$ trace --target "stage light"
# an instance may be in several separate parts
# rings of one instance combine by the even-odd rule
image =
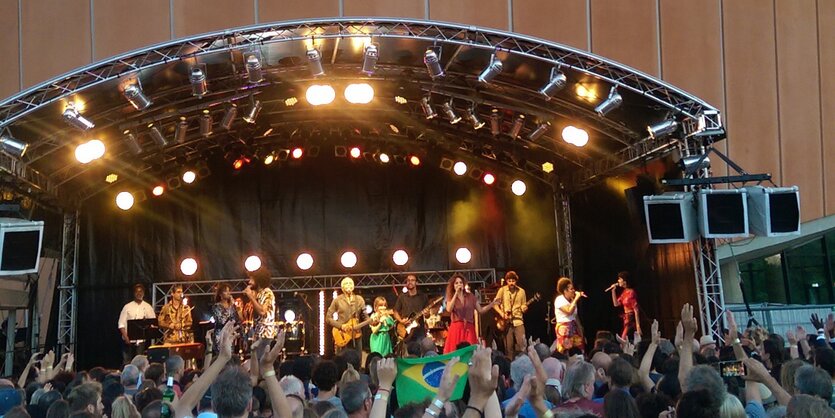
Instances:
[[[82,164],[87,164],[102,157],[105,152],[105,146],[103,142],[96,139],[94,139],[76,146],[75,155],[78,162]]]
[[[189,171],[185,171],[182,175],[182,181],[188,184],[192,184],[196,179],[196,174],[194,171],[188,170]]]
[[[14,138],[8,134],[0,134],[0,147],[4,151],[18,158],[23,157],[28,149],[29,144]]]
[[[462,118],[455,113],[450,101],[442,103],[442,110],[445,115],[451,124],[456,124],[461,121]]]
[[[580,99],[590,102],[592,102],[598,99],[597,89],[593,86],[587,85],[582,83],[578,83],[575,88],[575,92]]]
[[[493,174],[489,173],[485,173],[483,176],[483,182],[488,185],[493,185],[495,182],[495,177]]]
[[[358,83],[354,84],[349,84],[344,91],[344,97],[349,103],[356,104],[366,104],[371,102],[374,96],[374,89],[370,84],[364,83]]]
[[[179,121],[176,126],[175,131],[175,143],[181,144],[185,142],[187,135],[188,126],[189,124],[186,117],[180,117]]]
[[[352,147],[349,152],[350,156],[355,159],[360,158],[362,153],[361,152],[360,148],[356,147]]]
[[[316,106],[330,104],[335,98],[335,91],[331,85],[310,85],[306,91],[306,98],[309,104]]]
[[[535,130],[530,133],[528,137],[529,141],[535,141],[542,137],[550,128],[552,123],[545,121],[547,122],[540,123]]]
[[[191,276],[195,274],[198,268],[198,262],[193,258],[188,257],[182,260],[180,264],[180,271],[186,276]]]
[[[525,114],[519,114],[514,121],[514,122],[509,133],[509,136],[514,139],[519,138],[521,131],[524,126],[525,118]]]
[[[311,75],[315,77],[317,76],[321,76],[325,74],[323,68],[321,60],[321,54],[316,48],[312,48],[307,50],[306,54],[308,61],[308,65]]]
[[[428,120],[433,119],[438,116],[431,104],[430,99],[428,96],[421,98],[421,107],[425,117]]]
[[[379,161],[384,164],[386,164],[390,162],[390,157],[385,153],[380,153],[378,156]]]
[[[399,134],[400,133],[400,129],[394,124],[391,124],[391,123],[386,126],[388,126],[390,131],[395,134]]]
[[[245,156],[240,156],[234,160],[232,165],[234,170],[240,170],[242,167],[250,162],[250,159]]]
[[[400,249],[394,252],[392,258],[395,265],[401,266],[405,265],[408,261],[409,257],[405,250]]]
[[[262,103],[258,100],[253,100],[251,106],[246,114],[243,118],[244,121],[250,124],[254,124],[256,121],[262,109]]]
[[[275,160],[276,156],[275,152],[270,152],[264,157],[263,162],[264,165],[271,165]]]
[[[511,190],[515,195],[520,196],[524,195],[526,191],[526,184],[521,180],[517,180],[513,182],[511,186]]]
[[[465,163],[461,161],[457,161],[453,166],[453,170],[456,175],[462,176],[467,173],[467,171],[468,167],[467,167],[466,163]]]
[[[477,79],[479,83],[486,84],[490,82],[497,76],[501,73],[503,69],[503,65],[502,61],[497,58],[494,53],[491,57],[490,63],[488,65],[480,74]]]
[[[562,131],[562,137],[564,141],[570,144],[580,147],[584,146],[588,143],[589,137],[587,132],[583,129],[577,128],[570,125],[565,127]]]
[[[258,56],[254,54],[246,56],[245,66],[249,83],[257,83],[264,80],[262,66]]]
[[[421,161],[419,157],[415,155],[411,155],[409,159],[410,164],[414,166],[419,166],[421,163]]]
[[[427,49],[424,55],[424,62],[426,66],[430,76],[433,80],[444,76],[445,75],[442,67],[440,63],[438,54],[431,48]]]
[[[301,159],[304,154],[304,150],[302,148],[298,147],[297,147],[293,149],[291,153],[291,157],[294,159]]]
[[[472,125],[474,130],[478,130],[484,127],[486,123],[479,119],[477,115],[477,110],[474,108],[470,108],[465,114],[467,119]]]
[[[109,184],[111,184],[117,181],[118,179],[118,175],[114,173],[111,173],[106,176],[105,181]]]
[[[499,110],[494,108],[491,112],[490,119],[490,124],[491,134],[494,136],[498,136],[501,132],[501,120]]]
[[[244,263],[245,269],[249,272],[253,272],[257,270],[262,267],[262,262],[260,258],[256,255],[250,255],[245,259]]]
[[[685,172],[690,174],[695,173],[700,170],[705,170],[711,168],[711,163],[710,158],[706,156],[703,159],[701,154],[699,155],[694,155],[682,157],[677,164],[681,170]]]
[[[150,123],[146,126],[149,130],[148,134],[155,143],[160,147],[165,147],[168,143],[168,142],[163,135],[159,129],[152,123]]]
[[[399,104],[403,105],[408,103],[408,101],[407,99],[403,97],[398,95],[394,99],[397,104]]]
[[[617,91],[617,89],[614,85],[610,90],[609,94],[606,100],[605,100],[595,107],[595,112],[601,117],[605,116],[612,111],[619,107],[622,103],[622,99],[621,95]]]
[[[374,73],[375,67],[379,57],[378,48],[375,44],[370,44],[365,47],[363,62],[361,72],[371,76]]]
[[[555,67],[551,71],[549,82],[539,90],[539,93],[547,98],[549,101],[554,95],[565,87],[567,81],[567,77],[559,69]]]
[[[660,138],[671,134],[676,131],[679,125],[678,122],[672,119],[669,119],[654,125],[648,126],[647,130],[651,138]]]
[[[155,196],[159,196],[163,195],[165,190],[164,186],[160,185],[156,185],[152,190],[152,194]]]
[[[357,257],[355,253],[350,251],[345,251],[342,255],[340,259],[342,266],[346,268],[353,268],[357,263]]]
[[[457,261],[462,264],[465,264],[470,262],[472,257],[470,250],[464,247],[461,247],[456,250],[455,256]]]
[[[94,123],[82,116],[74,103],[68,103],[62,115],[65,122],[71,126],[82,131],[86,131],[95,127]]]
[[[294,311],[290,309],[289,309],[284,312],[284,318],[287,323],[291,323],[295,321],[296,317],[296,315]]]
[[[192,95],[198,98],[201,98],[208,93],[207,78],[205,73],[201,66],[195,66],[190,69],[189,81],[192,87]]]
[[[319,355],[324,357],[325,351],[325,293],[323,290],[319,292],[319,302],[318,306],[319,310],[318,321],[318,327]]]
[[[225,112],[222,118],[220,123],[220,127],[226,130],[230,130],[235,119],[237,115],[237,107],[234,103],[230,103]]]
[[[138,82],[129,84],[124,88],[123,94],[130,104],[137,110],[142,110],[146,109],[151,106],[152,102],[143,92],[141,87]]]
[[[210,111],[206,108],[202,113],[201,117],[199,121],[199,128],[200,134],[204,137],[208,137],[213,133],[212,128],[213,120]]]
[[[312,256],[308,253],[301,253],[297,258],[296,263],[300,270],[305,270],[305,271],[309,269],[313,266],[314,260]]]
[[[121,191],[123,192],[118,193],[115,200],[117,207],[125,211],[129,210],[133,206],[135,201],[134,197],[131,193],[126,191]]]
[[[549,162],[546,162],[542,164],[542,168],[543,172],[548,173],[549,173],[553,172],[554,168],[553,163]]]

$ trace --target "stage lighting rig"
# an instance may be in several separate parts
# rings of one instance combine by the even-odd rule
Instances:
[[[321,59],[321,55],[319,51],[315,48],[311,48],[307,50],[306,54],[308,61],[308,65],[311,75],[315,77],[322,76],[325,74],[322,64]]]
[[[192,87],[192,95],[200,99],[208,93],[208,89],[206,72],[206,68],[205,64],[199,64],[190,68],[189,81]]]
[[[226,130],[230,130],[232,126],[237,115],[237,107],[234,103],[230,103],[225,112],[222,118],[220,123],[220,127]]]
[[[85,131],[92,129],[95,125],[94,123],[82,116],[74,103],[70,102],[66,106],[63,112],[63,118],[66,123],[75,128],[80,130]]]
[[[123,94],[130,104],[137,110],[144,110],[151,106],[152,102],[144,93],[137,79],[136,82],[126,85],[124,89]]]
[[[158,128],[154,123],[150,123],[146,126],[149,129],[148,134],[154,142],[160,147],[164,147],[169,143],[164,136]]]
[[[253,124],[255,123],[263,107],[262,103],[258,100],[253,98],[251,101],[251,105],[249,109],[243,119],[246,123]]]
[[[617,86],[612,86],[610,90],[607,98],[597,106],[595,108],[595,112],[601,117],[605,116],[612,111],[618,108],[622,104],[623,100],[621,95],[617,91]]]
[[[524,126],[525,120],[525,114],[519,114],[514,121],[514,122],[508,135],[513,139],[515,139],[519,137]]]
[[[511,190],[515,195],[520,196],[524,195],[526,191],[527,188],[525,183],[521,180],[516,180],[512,183],[511,188]]]
[[[546,133],[551,127],[551,122],[546,121],[539,124],[536,129],[529,134],[528,139],[531,141],[536,141]]]
[[[432,48],[426,50],[424,57],[424,62],[426,66],[430,76],[433,80],[444,76],[445,74],[442,67],[440,63],[439,54],[435,52]]]
[[[201,116],[199,120],[199,129],[201,136],[206,137],[210,136],[213,133],[212,128],[213,121],[211,113],[208,109],[204,109]]]
[[[185,116],[181,116],[175,128],[175,133],[174,138],[176,143],[183,144],[186,140],[189,123]]]
[[[361,72],[369,76],[373,74],[375,70],[375,67],[379,57],[378,46],[373,44],[370,44],[365,47],[362,68]]]
[[[134,196],[129,192],[123,191],[118,193],[115,199],[116,204],[119,209],[126,211],[132,208],[134,204],[135,200]]]
[[[432,106],[429,96],[424,96],[421,100],[420,104],[426,119],[429,120],[436,118],[437,114]]]
[[[567,76],[557,67],[552,68],[548,83],[542,87],[539,91],[540,94],[546,97],[547,100],[550,100],[554,95],[565,87],[567,82]]]
[[[247,77],[249,83],[256,83],[260,82],[264,80],[261,61],[258,55],[254,53],[251,53],[246,55],[245,65]]]
[[[142,153],[142,148],[138,140],[134,134],[129,130],[123,130],[123,139],[125,143],[128,148],[134,155],[138,155]]]
[[[445,115],[451,124],[456,124],[460,122],[462,118],[456,114],[452,106],[452,100],[442,103],[442,110]]]
[[[673,133],[678,129],[679,123],[673,119],[669,119],[653,125],[646,127],[650,137],[654,139],[663,137],[669,135]]]
[[[493,79],[501,73],[503,69],[503,65],[502,61],[498,59],[494,53],[491,56],[490,62],[486,68],[481,72],[477,79],[479,83],[486,84],[490,83]]]
[[[494,108],[491,112],[490,119],[490,127],[491,133],[494,137],[499,135],[501,132],[501,116],[499,110]]]
[[[578,147],[583,147],[588,143],[589,139],[588,133],[584,129],[578,128],[570,125],[565,127],[562,131],[562,137],[564,141],[570,144],[574,145]]]
[[[478,117],[476,108],[472,107],[466,111],[465,116],[472,125],[474,130],[479,130],[485,126],[485,122],[481,121]]]
[[[105,152],[105,146],[103,142],[97,139],[93,139],[77,146],[75,150],[75,156],[78,162],[82,164],[87,164],[102,157]]]
[[[28,143],[19,140],[13,137],[7,132],[0,134],[0,147],[4,151],[18,158],[23,157],[28,149],[29,145]]]

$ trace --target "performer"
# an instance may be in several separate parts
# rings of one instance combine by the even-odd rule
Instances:
[[[423,312],[428,302],[428,298],[426,294],[419,293],[417,287],[417,277],[411,274],[406,277],[406,286],[407,292],[399,295],[394,306],[394,317],[401,325],[409,325],[412,320],[419,320],[418,316],[422,314],[425,316],[429,312]],[[413,341],[419,341],[426,336],[426,331],[423,321],[418,321],[418,325],[402,342],[407,343]]]
[[[612,302],[614,307],[624,306],[624,311],[621,316],[623,320],[623,326],[621,334],[621,338],[626,340],[636,331],[641,335],[641,330],[639,318],[639,307],[637,301],[637,295],[634,289],[630,288],[628,283],[629,273],[625,271],[618,272],[617,281],[608,288],[611,292]],[[616,289],[619,287],[624,289],[618,297],[616,294]]]
[[[576,316],[577,312],[577,305],[581,297],[586,297],[585,293],[575,290],[572,280],[565,277],[558,279],[557,288],[559,295],[554,302],[556,322],[557,350],[563,354],[569,349],[576,347],[585,350],[584,341],[580,324]]]
[[[365,311],[365,301],[361,296],[354,294],[354,283],[353,279],[349,277],[344,277],[341,282],[342,293],[335,298],[330,305],[326,314],[326,322],[331,326],[339,329],[344,332],[352,334],[349,342],[341,347],[337,346],[336,351],[338,352],[345,348],[353,348],[361,352],[363,347],[362,343],[361,332],[358,337],[353,334],[359,328],[360,322],[364,322],[369,319],[368,315]],[[336,313],[336,319],[334,319],[334,313]]]
[[[262,267],[255,271],[248,273],[248,286],[244,289],[244,293],[248,298],[252,306],[253,314],[253,324],[251,332],[251,338],[264,340],[275,339],[277,332],[275,325],[275,311],[276,309],[275,296],[270,287],[270,275],[266,268]]]
[[[526,346],[526,340],[523,314],[527,312],[528,307],[526,303],[526,294],[525,290],[517,286],[518,276],[514,271],[508,271],[504,277],[505,286],[502,286],[497,293],[496,299],[500,303],[493,308],[506,323],[504,342],[505,352],[510,358],[514,357],[516,353],[524,353]]]
[[[489,311],[498,304],[498,300],[494,300],[489,304],[483,307],[477,301],[475,295],[466,290],[467,283],[465,278],[458,274],[454,274],[448,283],[446,291],[446,310],[450,312],[451,316],[451,322],[448,330],[447,337],[444,347],[444,354],[454,351],[458,345],[463,342],[473,344],[477,344],[477,338],[475,326],[475,317],[476,313],[483,314]]]
[[[183,286],[178,284],[172,287],[171,292],[172,299],[166,304],[162,308],[158,319],[159,325],[163,332],[163,344],[176,344],[193,342],[191,307],[187,306],[183,303]]]
[[[144,301],[145,290],[142,284],[137,283],[133,287],[133,293],[134,297],[133,301],[129,302],[122,308],[117,324],[123,342],[122,349],[124,363],[130,362],[135,355],[143,354],[148,345],[146,340],[130,340],[127,331],[127,321],[138,319],[151,319],[156,317],[153,307],[148,303]]]
[[[220,333],[226,323],[231,321],[237,326],[241,324],[241,312],[240,307],[236,305],[232,297],[229,284],[222,283],[217,286],[214,299],[216,303],[211,306],[211,313],[215,326],[213,336],[213,355],[219,353],[220,339],[219,341]]]
[[[374,301],[374,320],[371,322],[370,351],[378,353],[385,357],[393,352],[391,337],[390,332],[395,323],[394,319],[389,313],[387,306],[387,300],[383,297],[376,297]]]

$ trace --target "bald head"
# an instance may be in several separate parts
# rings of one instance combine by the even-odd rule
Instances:
[[[595,380],[598,382],[602,382],[607,381],[608,377],[606,372],[611,364],[612,360],[611,356],[601,351],[595,353],[591,360],[592,365],[594,366],[595,372]]]

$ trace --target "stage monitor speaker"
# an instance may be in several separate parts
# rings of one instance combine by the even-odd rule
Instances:
[[[693,202],[693,195],[689,193],[674,192],[651,196],[644,196],[644,210],[650,243],[654,244],[675,243],[687,243],[699,237],[696,215],[696,211]]]
[[[785,188],[768,188],[760,186],[750,186],[745,188],[748,194],[747,200],[749,223],[751,232],[759,236],[775,237],[800,234],[800,204],[799,191],[797,186]]]
[[[16,275],[34,273],[38,272],[44,225],[43,221],[31,221],[13,218],[0,218],[0,276]]]
[[[747,193],[745,189],[730,189],[726,190],[712,189],[703,189],[698,192],[699,210],[699,224],[701,234],[707,238],[726,238],[747,237],[749,233],[747,202]]]

